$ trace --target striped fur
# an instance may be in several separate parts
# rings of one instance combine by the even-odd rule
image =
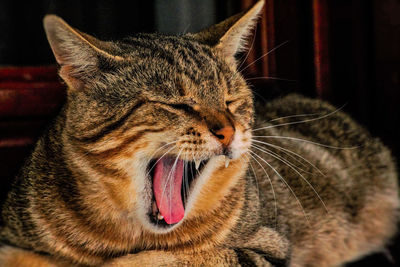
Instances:
[[[63,109],[41,138],[12,187],[2,211],[3,224],[0,234],[0,266],[183,266],[336,266],[382,248],[394,233],[399,203],[395,166],[388,150],[346,115],[325,103],[295,95],[258,107],[256,117],[251,91],[236,68],[235,54],[241,47],[263,5],[262,0],[251,9],[197,34],[170,36],[154,34],[141,34],[115,42],[100,41],[71,27],[55,15],[45,17],[45,29],[60,69],[60,75],[68,86],[68,97]],[[209,160],[191,188],[183,220],[166,230],[150,223],[148,216],[152,201],[152,183],[148,174],[151,162],[166,154],[189,161]],[[310,143],[278,138],[268,141],[269,145],[253,142],[258,148],[250,148],[254,121],[260,127],[268,127],[253,134],[301,138],[331,146],[344,147],[361,146],[357,149],[330,149]],[[321,112],[332,116],[309,123],[273,126],[286,120],[274,121],[277,117]],[[259,149],[271,149],[271,146],[281,146],[301,155],[313,164],[297,158],[307,182],[286,162],[293,162],[293,154],[273,148],[274,154],[266,154]],[[222,142],[216,131],[225,127],[235,131],[231,138]],[[285,187],[282,176],[293,191]],[[229,157],[229,166],[224,165]],[[324,203],[316,195],[317,191]]]

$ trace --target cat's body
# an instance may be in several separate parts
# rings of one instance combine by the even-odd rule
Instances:
[[[266,127],[252,132],[253,108],[251,93],[243,79],[236,71],[234,56],[244,35],[262,6],[258,4],[247,13],[236,16],[200,34],[180,37],[169,36],[143,35],[118,43],[102,42],[71,28],[58,18],[49,16],[45,24],[48,37],[61,68],[60,74],[69,87],[67,103],[61,113],[39,141],[33,153],[10,192],[2,213],[4,225],[0,233],[0,239],[5,245],[0,250],[0,265],[29,266],[47,266],[77,264],[95,265],[106,264],[118,266],[195,265],[233,266],[239,264],[309,266],[326,266],[339,265],[382,248],[395,232],[399,202],[396,170],[389,151],[346,115],[327,104],[295,95],[259,107],[255,128]],[[278,118],[302,114],[320,114],[294,118]],[[199,174],[187,174],[195,169],[199,163]],[[182,176],[190,182],[190,190],[184,180],[181,188]]]
[[[368,132],[343,113],[323,102],[294,95],[280,100],[276,100],[262,108],[260,118],[270,120],[295,114],[320,114],[315,116],[302,118],[305,123],[296,123],[300,118],[274,121],[273,125],[284,124],[277,127],[267,125],[267,129],[253,132],[258,136],[272,136],[263,138],[254,137],[254,144],[277,153],[269,156],[257,148],[253,150],[267,161],[277,172],[268,167],[261,159],[256,157],[264,166],[271,179],[278,205],[278,228],[288,231],[286,236],[291,242],[291,263],[296,266],[309,266],[310,261],[320,266],[336,265],[361,256],[365,253],[381,250],[383,245],[395,232],[399,206],[397,176],[395,165],[389,152],[378,139],[371,137]],[[268,179],[258,178],[262,197],[261,203],[266,203],[265,208],[269,211],[262,214],[262,221],[269,221],[273,226],[275,218],[274,196]],[[265,177],[264,170],[252,163],[258,177]],[[281,178],[285,179],[292,191],[288,193],[288,188]],[[268,142],[270,145],[264,145],[258,141]],[[285,163],[274,157],[279,156]],[[286,150],[273,149],[280,147]],[[301,155],[305,160],[296,156]],[[293,166],[299,167],[296,171]]]

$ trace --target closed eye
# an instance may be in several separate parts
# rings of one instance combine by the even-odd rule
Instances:
[[[193,108],[189,105],[185,104],[170,104],[168,105],[176,109],[182,110],[188,112],[193,112]]]
[[[168,103],[160,101],[148,101],[151,102],[163,105],[187,112],[192,113],[194,112],[193,108],[189,105],[184,103]]]
[[[228,106],[234,102],[236,101],[233,100],[229,100],[231,101],[227,101],[225,102],[227,106]]]

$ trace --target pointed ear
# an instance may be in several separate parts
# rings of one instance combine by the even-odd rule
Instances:
[[[101,41],[92,36],[78,31],[70,26],[63,20],[57,16],[53,15],[46,15],[43,21],[45,31],[49,42],[57,62],[61,66],[60,71],[60,75],[70,88],[74,88],[77,89],[83,86],[100,71],[100,64],[105,64],[105,62],[112,64],[117,61],[123,60],[123,58],[112,54],[112,43]]]
[[[229,18],[220,23],[213,26],[194,35],[195,38],[201,42],[212,46],[222,51],[223,55],[227,58],[233,58],[235,54],[244,50],[246,45],[246,38],[251,34],[251,30],[257,22],[257,19],[264,4],[264,0],[261,0],[248,10],[240,13]]]

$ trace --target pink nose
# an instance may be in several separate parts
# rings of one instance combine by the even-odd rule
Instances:
[[[226,126],[222,128],[217,130],[211,130],[211,131],[223,145],[227,147],[231,142],[235,131],[232,126]]]

